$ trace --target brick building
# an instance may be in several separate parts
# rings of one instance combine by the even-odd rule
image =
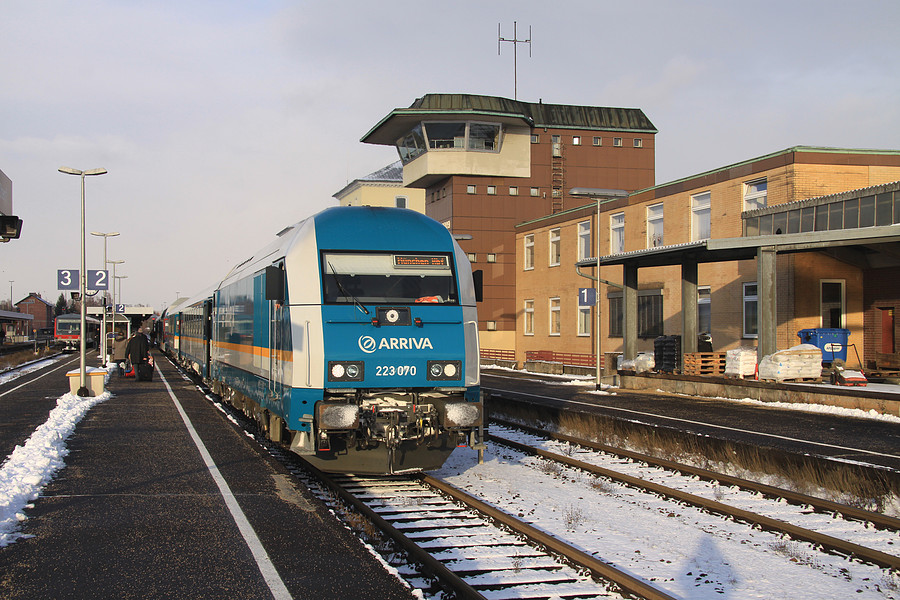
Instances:
[[[14,304],[18,312],[32,315],[34,318],[31,324],[34,331],[32,333],[44,328],[53,327],[54,322],[53,315],[54,306],[46,301],[36,292],[32,292],[27,297]]]
[[[409,108],[396,108],[361,138],[366,143],[396,146],[403,164],[403,185],[425,190],[425,211],[457,235],[475,268],[484,270],[485,300],[479,307],[479,327],[482,347],[513,351],[516,345],[516,328],[518,316],[515,224],[550,214],[557,214],[585,203],[568,192],[573,187],[617,188],[633,191],[653,186],[655,174],[655,127],[640,109],[612,108],[522,102],[499,97],[458,94],[430,94],[416,100]]]
[[[760,327],[772,327],[767,344],[782,349],[798,344],[798,330],[823,327],[848,329],[864,363],[872,366],[879,353],[895,352],[896,329],[895,312],[900,306],[900,291],[890,283],[900,276],[899,232],[893,230],[900,221],[900,183],[900,151],[870,151],[798,147],[635,192],[628,197],[601,204],[599,211],[596,202],[520,223],[516,226],[517,312],[516,358],[521,364],[530,350],[593,355],[596,347],[597,308],[579,305],[579,289],[595,287],[595,282],[576,273],[576,262],[584,275],[596,276],[595,264],[600,263],[599,287],[600,343],[603,351],[651,351],[658,335],[681,335],[686,329],[685,314],[691,314],[691,328],[711,334],[715,350],[763,344]],[[772,247],[772,290],[764,298],[757,251],[762,247]],[[636,288],[634,327],[637,339],[633,348],[628,348],[628,331],[623,318],[629,288]],[[684,263],[693,262],[695,272],[686,278]],[[696,298],[682,298],[682,289],[696,290]],[[773,314],[764,318],[761,312],[770,303]],[[625,282],[631,264],[635,281]],[[695,341],[686,340],[685,349],[696,347]],[[857,357],[850,351],[847,362],[854,364]]]

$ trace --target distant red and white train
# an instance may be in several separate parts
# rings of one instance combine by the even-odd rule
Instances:
[[[58,343],[64,344],[64,351],[74,351],[79,350],[80,346],[81,322],[81,316],[77,313],[70,313],[55,317],[54,338]],[[91,317],[86,317],[85,326],[87,331],[86,346],[90,347],[94,345],[95,341],[99,335],[101,325],[99,320]]]

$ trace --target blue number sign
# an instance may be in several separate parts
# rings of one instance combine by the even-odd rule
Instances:
[[[58,279],[58,290],[79,290],[79,270],[64,269],[57,271]]]
[[[579,306],[594,306],[596,303],[596,288],[579,288]]]

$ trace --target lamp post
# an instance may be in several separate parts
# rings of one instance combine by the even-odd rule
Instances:
[[[10,311],[13,311],[14,306],[13,303],[13,286],[14,280],[9,280],[10,288]]]
[[[122,276],[115,276],[114,279],[118,281],[119,286],[118,287],[118,296],[120,300],[122,299],[121,286],[121,280],[128,278],[127,274]],[[130,320],[126,319],[126,321],[128,324],[127,334],[130,338],[131,328],[131,324]],[[123,304],[124,306],[124,301]]]
[[[116,314],[115,310],[116,304],[116,292],[115,285],[117,278],[115,274],[117,265],[125,263],[125,260],[111,260],[107,263],[113,265],[112,291],[113,295],[113,313],[112,317],[113,323],[113,331],[115,331],[116,325]]]
[[[101,356],[105,364],[107,358],[107,317],[106,302],[104,302],[103,309],[102,328],[103,334],[101,340]],[[103,237],[104,241],[104,270],[108,268],[107,255],[107,244],[108,238],[120,235],[119,232],[110,232],[106,233],[98,232],[90,232],[94,236]]]
[[[81,240],[79,290],[81,302],[80,319],[80,387],[77,395],[87,397],[90,393],[86,385],[86,365],[85,361],[86,341],[86,301],[85,293],[86,289],[85,232],[85,177],[106,174],[107,170],[103,168],[97,168],[84,171],[65,166],[58,169],[61,173],[79,176],[81,180]]]
[[[596,275],[594,279],[596,294],[596,302],[595,306],[596,318],[596,389],[601,390],[602,377],[601,362],[602,357],[601,346],[601,314],[600,307],[601,303],[600,284],[605,281],[600,278],[600,269],[599,260],[601,255],[599,229],[600,225],[601,204],[607,203],[617,199],[626,197],[630,194],[626,190],[616,189],[572,188],[569,195],[580,197],[588,197],[597,201],[596,229],[595,233],[597,254]]]

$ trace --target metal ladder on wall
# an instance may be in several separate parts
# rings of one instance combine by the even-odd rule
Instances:
[[[551,211],[551,215],[563,211],[564,205],[565,167],[564,146],[561,140],[551,143]]]

